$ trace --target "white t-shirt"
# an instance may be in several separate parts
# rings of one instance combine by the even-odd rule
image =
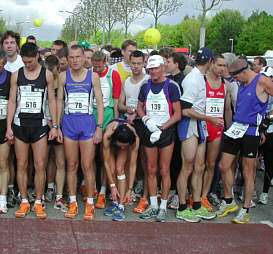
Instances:
[[[5,70],[10,71],[12,73],[18,70],[22,67],[24,66],[24,64],[20,55],[17,55],[17,57],[15,61],[14,62],[10,62],[8,61],[5,66],[4,65]]]
[[[199,70],[196,66],[184,79],[182,82],[183,94],[180,99],[181,100],[191,103],[193,105],[192,108],[194,110],[198,113],[203,114],[205,113],[206,99],[206,88],[204,76]]]
[[[236,111],[236,106],[238,91],[239,86],[238,82],[234,81],[230,83],[230,89],[231,101],[234,111],[235,113]]]

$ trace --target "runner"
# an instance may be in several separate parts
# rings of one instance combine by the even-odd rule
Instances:
[[[9,100],[8,104],[7,127],[6,136],[10,142],[14,139],[15,143],[15,151],[17,162],[17,181],[22,200],[19,208],[15,213],[15,217],[23,217],[30,211],[30,206],[27,197],[27,170],[29,148],[32,148],[35,172],[35,188],[36,198],[34,206],[34,211],[37,217],[44,220],[47,216],[42,207],[41,200],[44,189],[45,181],[45,173],[47,149],[47,138],[48,128],[44,113],[45,107],[46,93],[48,93],[49,107],[51,113],[53,125],[49,132],[48,139],[51,140],[55,139],[57,135],[56,114],[56,104],[53,85],[53,78],[52,73],[48,71],[38,63],[38,49],[36,45],[32,43],[27,43],[22,46],[20,53],[25,66],[12,74]]]
[[[244,181],[244,201],[243,206],[239,211],[236,217],[231,220],[235,223],[243,224],[249,221],[249,206],[254,190],[255,162],[261,137],[259,126],[265,114],[268,100],[268,95],[273,95],[273,88],[271,80],[249,69],[248,63],[242,59],[237,59],[230,66],[229,71],[233,78],[241,83],[239,87],[236,108],[236,112],[234,116],[234,121],[225,133],[225,137],[222,158],[219,165],[224,189],[224,198],[217,213],[218,217],[226,216],[227,214],[238,210],[238,207],[232,196],[232,189],[234,178],[232,167],[233,162],[236,158],[236,154],[240,151],[242,156],[242,166]]]
[[[112,119],[106,127],[103,139],[103,160],[113,201],[110,207],[104,211],[104,215],[108,216],[112,216],[112,220],[121,221],[125,218],[124,209],[125,200],[129,200],[132,192],[135,177],[139,144],[139,139],[134,129],[126,120],[120,119]],[[128,167],[129,173],[129,183],[127,188],[126,184],[126,178],[125,171]]]
[[[77,182],[77,173],[79,161],[79,149],[81,158],[81,166],[84,176],[87,193],[87,201],[83,219],[89,221],[94,219],[94,193],[93,188],[95,180],[95,175],[93,165],[95,150],[95,145],[102,141],[103,106],[99,78],[97,74],[84,68],[85,57],[83,48],[78,45],[73,45],[69,50],[68,60],[71,68],[60,74],[57,99],[58,98],[57,118],[59,126],[61,122],[63,100],[65,94],[64,114],[62,118],[62,128],[58,130],[58,142],[64,143],[65,156],[67,160],[67,181],[70,198],[70,204],[69,208],[64,217],[73,219],[76,216],[78,209],[76,198]],[[93,112],[93,92],[95,96],[97,104],[97,112],[98,116],[97,125]]]
[[[166,219],[167,200],[170,188],[170,165],[174,144],[176,128],[175,127],[175,123],[181,119],[180,93],[178,85],[163,75],[165,70],[163,58],[159,55],[155,55],[148,58],[147,68],[151,77],[148,81],[144,83],[140,91],[137,112],[139,116],[142,120],[145,127],[143,135],[143,141],[144,149],[147,161],[148,183],[148,187],[150,198],[150,205],[148,209],[140,215],[140,218],[145,219],[156,217],[156,221],[160,222],[164,222]],[[158,160],[159,164],[161,179],[161,200],[160,207],[158,210],[157,191],[157,180]]]

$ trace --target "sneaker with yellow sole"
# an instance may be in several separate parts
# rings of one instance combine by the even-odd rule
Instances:
[[[241,208],[238,213],[236,217],[232,219],[232,223],[233,222],[237,224],[244,224],[248,222],[249,221],[249,217],[246,209]]]
[[[133,212],[141,214],[142,213],[146,210],[148,206],[148,202],[147,198],[140,198],[140,201],[138,205],[133,210]]]
[[[105,194],[98,194],[98,198],[96,202],[95,207],[99,209],[104,209],[106,207],[105,198]]]
[[[41,202],[39,205],[39,203],[35,203],[34,206],[34,212],[39,219],[45,219],[47,216],[43,209]]]
[[[238,206],[235,201],[234,199],[232,202],[233,203],[228,204],[224,201],[226,200],[222,200],[222,201],[220,205],[218,212],[217,210],[216,213],[217,217],[223,217],[227,215],[229,213],[230,213],[234,212],[238,210]]]
[[[65,217],[71,219],[75,218],[76,215],[78,211],[78,207],[76,201],[72,202],[70,202],[69,208],[67,212],[65,213]]]
[[[15,213],[15,215],[17,218],[21,218],[26,216],[29,212],[30,210],[30,206],[29,202],[21,202],[19,208]]]
[[[86,203],[86,206],[84,215],[83,219],[86,221],[90,221],[94,219],[94,204],[90,204]]]

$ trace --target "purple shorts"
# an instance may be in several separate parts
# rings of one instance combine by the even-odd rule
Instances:
[[[96,129],[96,121],[94,116],[86,114],[82,115],[69,114],[64,114],[62,120],[62,126],[61,126],[63,134],[66,137],[73,140],[85,140],[93,138],[94,133]]]

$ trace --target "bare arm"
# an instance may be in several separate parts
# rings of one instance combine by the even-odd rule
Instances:
[[[57,112],[56,101],[54,87],[54,82],[53,75],[50,71],[46,70],[46,79],[47,83],[48,97],[49,106],[50,114],[53,126],[57,124]]]
[[[114,118],[118,118],[119,117],[118,104],[119,99],[113,99],[114,109]]]
[[[92,82],[97,105],[97,124],[102,124],[103,122],[104,113],[104,109],[102,93],[100,85],[100,80],[98,74],[94,72],[92,72]],[[97,126],[93,139],[95,144],[97,144],[101,142],[102,140],[102,128],[98,127]]]
[[[227,129],[229,127],[232,121],[232,117],[231,102],[230,85],[228,82],[225,82],[226,86],[226,94],[225,99],[224,114],[226,126]]]
[[[142,117],[146,115],[146,113],[144,111],[144,103],[140,101],[138,101],[137,112],[138,116],[142,119]]]
[[[118,101],[118,108],[120,112],[125,113],[127,112],[127,108],[125,102],[126,102],[125,99],[124,87],[124,83],[123,81],[121,89],[121,93]]]
[[[169,120],[165,123],[164,123],[162,127],[164,131],[166,129],[167,129],[171,126],[173,125],[181,119],[181,105],[180,101],[177,101],[172,103],[173,109],[173,114]]]
[[[9,140],[13,140],[13,132],[11,128],[11,126],[14,116],[16,108],[16,103],[17,87],[17,83],[18,71],[16,72],[14,72],[11,76],[9,97],[7,109],[7,125],[6,138]]]

